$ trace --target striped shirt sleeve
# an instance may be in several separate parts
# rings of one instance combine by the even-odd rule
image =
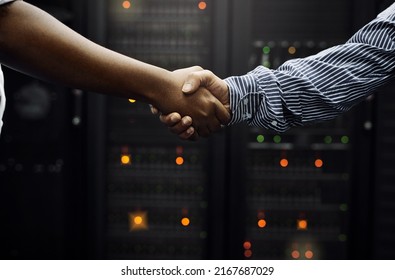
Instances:
[[[256,126],[283,132],[292,127],[305,125],[313,122],[329,120],[350,109],[389,81],[394,76],[395,62],[395,2],[376,18],[361,29],[344,44],[333,47],[312,56],[287,61],[277,69],[273,70],[260,66],[243,76],[231,77],[225,79],[229,89],[232,118],[229,125],[244,122]]]

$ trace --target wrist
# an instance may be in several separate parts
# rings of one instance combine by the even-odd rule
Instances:
[[[178,102],[178,96],[182,94],[181,89],[182,85],[181,81],[178,81],[176,76],[169,71],[168,70],[159,68],[155,73],[156,79],[153,79],[151,85],[153,86],[148,86],[145,95],[148,102],[165,114],[173,112],[175,106]]]

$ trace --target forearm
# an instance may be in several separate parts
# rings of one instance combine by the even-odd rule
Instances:
[[[16,1],[8,6],[5,15],[0,18],[0,57],[1,63],[17,70],[38,78],[76,88],[128,98],[133,98],[146,102],[157,104],[158,95],[165,90],[176,90],[169,71],[138,61],[102,47],[90,41],[72,30],[45,12],[23,1]]]
[[[337,46],[310,57],[292,60],[285,63],[276,70],[259,67],[245,76],[239,77],[233,77],[226,80],[230,87],[231,103],[233,114],[231,123],[245,121],[251,125],[264,127],[278,131],[284,131],[291,127],[307,124],[311,122],[327,120],[331,119],[346,111],[369,95],[392,78],[395,61],[395,50],[393,38],[395,31],[394,7],[391,7],[376,19],[364,27],[351,38],[346,44]]]

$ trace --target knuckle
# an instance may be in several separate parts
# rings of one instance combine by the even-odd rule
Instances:
[[[196,71],[201,71],[204,69],[200,66],[198,65],[194,65],[196,66],[193,66],[193,69]]]
[[[213,75],[213,72],[207,69],[206,69],[202,71],[204,72],[204,74],[209,76]]]

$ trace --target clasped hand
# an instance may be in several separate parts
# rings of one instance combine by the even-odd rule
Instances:
[[[207,137],[212,133],[217,131],[224,125],[228,124],[231,119],[228,85],[209,70],[203,70],[201,67],[195,66],[188,68],[181,69],[171,72],[176,80],[182,82],[182,95],[177,102],[177,108],[174,110],[168,109],[164,110],[158,106],[151,106],[151,110],[153,114],[158,114],[161,122],[167,126],[172,133],[177,134],[182,140],[196,140],[200,137]]]

